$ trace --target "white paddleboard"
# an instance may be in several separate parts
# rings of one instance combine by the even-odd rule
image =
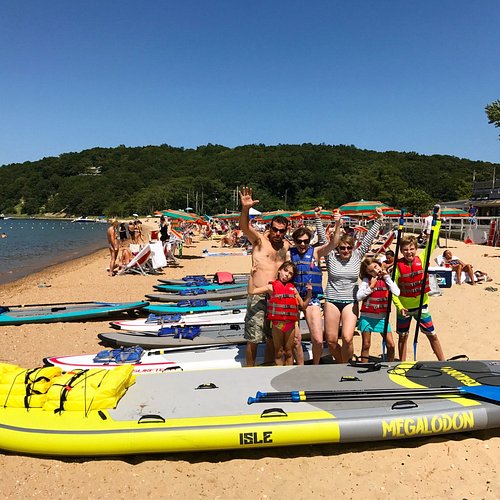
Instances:
[[[148,332],[157,331],[163,326],[182,326],[207,325],[243,323],[245,318],[246,308],[243,311],[237,310],[239,312],[230,311],[218,312],[210,312],[186,315],[182,315],[179,321],[170,322],[161,320],[160,318],[153,320],[146,318],[142,318],[134,320],[128,320],[112,322],[109,324],[115,329],[131,331],[144,331]]]
[[[211,346],[192,348],[155,349],[143,351],[139,362],[133,363],[134,373],[143,374],[148,374],[172,371],[190,371],[212,369],[225,369],[243,367],[245,363],[245,353],[246,345],[235,345]],[[44,359],[45,364],[56,366],[67,372],[76,369],[86,369],[100,367],[107,369],[111,369],[123,363],[112,361],[106,363],[93,361],[96,355],[86,355],[50,357]],[[312,344],[308,342],[302,342],[305,361],[312,360]],[[257,352],[257,364],[263,364],[264,358],[265,344],[259,344]],[[323,352],[322,356],[329,356],[327,347]]]

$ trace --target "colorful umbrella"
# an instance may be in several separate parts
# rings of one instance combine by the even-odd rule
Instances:
[[[377,208],[386,209],[390,208],[385,204],[379,201],[370,201],[361,200],[349,203],[342,205],[339,209],[342,214],[363,216],[368,215],[374,214]]]
[[[181,220],[194,222],[201,218],[197,214],[184,212],[184,211],[168,209],[169,210],[163,210],[162,213],[165,216],[175,220]]]
[[[315,218],[315,211],[313,210],[309,210],[301,213],[301,214],[304,219],[308,219]],[[330,210],[321,210],[320,214],[320,218],[332,218],[333,214],[334,213]]]
[[[443,207],[441,210],[441,216],[448,217],[448,218],[463,217],[470,217],[470,214],[466,211],[458,208],[448,207]]]
[[[234,213],[218,214],[213,216],[214,218],[228,220],[238,220],[240,216],[240,215],[239,211],[238,213]]]
[[[296,211],[289,211],[277,210],[275,211],[263,213],[261,217],[263,221],[264,220],[270,220],[274,217],[280,215],[289,218],[297,217],[301,215],[301,213]]]

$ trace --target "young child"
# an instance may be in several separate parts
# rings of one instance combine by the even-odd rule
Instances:
[[[296,273],[296,268],[291,261],[286,261],[278,268],[278,279],[265,286],[252,288],[249,293],[254,295],[268,293],[270,296],[268,303],[267,318],[271,320],[272,330],[272,336],[275,354],[275,364],[278,366],[289,365],[293,365],[293,346],[295,326],[299,318],[299,307],[303,309],[307,308],[312,295],[312,283],[306,284],[307,294],[304,301],[293,284],[293,280]]]
[[[362,301],[361,312],[358,322],[358,328],[361,332],[362,338],[362,344],[361,357],[363,362],[369,361],[369,352],[371,344],[371,333],[379,333],[383,335],[384,331],[385,319],[388,307],[389,288],[393,295],[398,296],[400,292],[399,288],[392,280],[384,264],[381,266],[374,258],[367,258],[362,261],[360,268],[360,275],[362,281],[357,293],[357,300]],[[394,361],[395,353],[395,344],[389,324],[388,329],[384,341],[387,348],[387,361]]]
[[[395,281],[400,289],[400,296],[393,296],[393,301],[397,308],[397,332],[399,337],[398,344],[399,357],[401,361],[406,361],[408,335],[412,316],[415,320],[418,315],[420,296],[424,271],[423,267],[426,257],[428,247],[417,256],[418,241],[416,237],[410,236],[401,239],[400,246],[403,257],[396,262],[396,268]],[[427,292],[431,289],[426,282],[419,328],[427,337],[434,353],[440,362],[445,360],[442,348],[434,327],[428,307],[429,299]],[[441,221],[437,220],[429,252],[434,252],[438,239]]]

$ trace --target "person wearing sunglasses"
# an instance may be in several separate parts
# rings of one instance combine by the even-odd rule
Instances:
[[[300,227],[293,232],[292,237],[295,246],[289,249],[290,259],[298,269],[294,279],[294,284],[300,295],[304,300],[307,294],[307,286],[310,282],[312,286],[312,296],[308,306],[304,312],[306,321],[311,335],[313,358],[313,364],[319,364],[323,349],[324,333],[320,297],[323,296],[322,273],[320,266],[320,259],[329,253],[337,246],[340,236],[340,224],[338,224],[332,237],[329,242],[319,247],[311,246],[312,231],[305,227]],[[340,353],[337,342],[332,344],[331,353],[334,357],[340,359]],[[336,224],[340,219],[340,213],[335,213],[334,218]],[[295,343],[300,342],[300,332],[296,329],[298,333]]]
[[[337,362],[347,363],[353,357],[353,337],[358,318],[359,312],[357,297],[360,266],[365,254],[369,249],[380,230],[383,214],[381,210],[377,208],[376,212],[378,217],[363,239],[359,247],[355,249],[353,237],[346,235],[342,236],[335,251],[330,252],[326,257],[328,276],[328,281],[325,293],[326,301],[324,307],[325,336],[332,352],[338,352],[338,335],[340,324],[342,324],[342,338],[341,359],[335,358]],[[318,232],[320,244],[326,243],[326,232],[316,211],[315,224]]]
[[[282,216],[277,216],[272,219],[269,230],[262,234],[258,232],[250,225],[249,210],[260,201],[253,199],[252,188],[244,186],[240,192],[241,211],[240,218],[240,228],[247,237],[252,246],[252,267],[248,286],[249,290],[264,287],[276,279],[279,267],[286,261],[289,244],[285,237],[288,227],[288,219]],[[246,350],[246,366],[255,366],[258,343],[266,342],[265,362],[272,362],[274,358],[274,349],[270,322],[267,318],[267,293],[254,295],[248,294],[244,337],[247,341]]]

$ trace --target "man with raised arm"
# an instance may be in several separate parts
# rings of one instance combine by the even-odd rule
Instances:
[[[275,280],[280,266],[286,260],[289,244],[285,239],[289,221],[284,216],[277,216],[272,219],[270,229],[262,234],[258,232],[250,225],[249,210],[260,201],[252,198],[252,189],[244,186],[240,192],[241,210],[240,227],[252,245],[252,267],[249,280],[249,291],[255,287],[262,287]],[[247,341],[246,352],[246,366],[254,366],[256,357],[258,343],[266,341],[266,350],[265,361],[268,362],[274,359],[274,350],[272,342],[270,321],[266,319],[267,313],[267,295],[249,295],[247,301],[247,311],[245,319],[245,332],[244,336]]]

